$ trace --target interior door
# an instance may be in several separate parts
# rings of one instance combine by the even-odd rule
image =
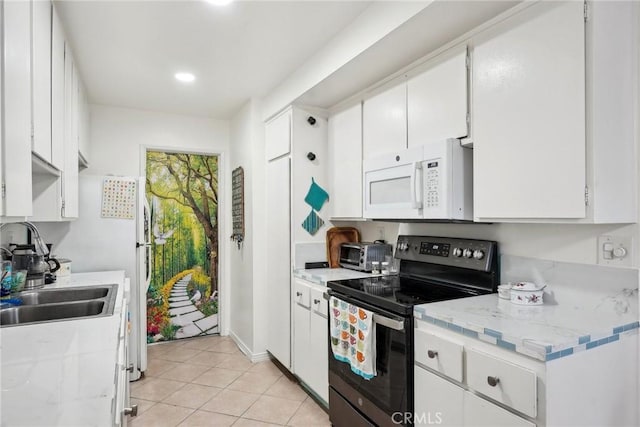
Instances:
[[[218,174],[219,158],[215,155],[161,151],[147,151],[146,164],[146,197],[149,201],[150,211],[146,222],[144,216],[139,226],[138,244],[143,257],[142,247],[151,232],[150,275],[146,301],[147,305],[146,338],[148,342],[164,341],[216,334],[220,331],[219,291],[225,284],[221,283],[218,271],[219,225],[218,186]]]

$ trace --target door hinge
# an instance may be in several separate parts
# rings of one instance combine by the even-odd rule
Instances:
[[[470,124],[470,113],[467,113],[466,116],[466,123],[469,124]]]
[[[585,187],[584,195],[585,201],[585,206],[589,206],[590,202],[589,193],[589,188],[587,187]]]
[[[6,198],[6,184],[3,182],[1,185],[1,195],[2,199]]]
[[[468,51],[465,58],[465,64],[467,69],[471,68],[470,67],[470,57]]]
[[[584,12],[584,21],[587,22],[589,18],[589,9],[588,4],[585,0],[583,8]]]

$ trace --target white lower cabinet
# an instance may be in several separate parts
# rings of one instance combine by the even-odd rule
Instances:
[[[121,314],[117,354],[117,358],[115,368],[115,393],[112,405],[113,425],[122,426],[127,426],[128,415],[137,416],[137,405],[130,406],[130,393],[128,352],[129,338],[129,291],[126,290],[129,288],[129,279],[126,279],[125,289],[125,297]]]
[[[510,427],[522,426],[533,427],[537,425],[532,422],[518,416],[488,401],[469,392],[464,391],[463,418],[463,422],[458,425],[471,426],[490,426],[497,427],[499,426]]]
[[[530,426],[639,425],[640,417],[637,405],[639,397],[637,386],[638,371],[637,352],[639,337],[637,330],[622,334],[617,341],[591,349],[586,349],[546,362],[416,319],[415,338],[415,412],[414,417],[415,425],[478,426]]]
[[[294,372],[299,379],[312,391],[324,401],[328,402],[328,321],[327,317],[328,307],[328,302],[324,297],[325,287],[298,279],[294,281],[294,306],[293,310],[294,316],[294,342],[293,346]]]

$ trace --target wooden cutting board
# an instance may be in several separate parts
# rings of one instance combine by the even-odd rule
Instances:
[[[332,227],[327,231],[326,236],[327,258],[330,268],[339,268],[340,245],[343,243],[352,242],[360,242],[360,233],[355,227]]]

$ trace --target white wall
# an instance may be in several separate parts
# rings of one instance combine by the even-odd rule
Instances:
[[[230,249],[230,266],[231,274],[230,291],[231,295],[230,308],[230,332],[253,360],[266,356],[265,342],[266,328],[265,316],[267,308],[264,303],[265,299],[265,277],[266,266],[264,260],[265,251],[268,250],[266,243],[266,222],[263,214],[265,203],[264,194],[265,190],[264,177],[265,162],[264,145],[264,125],[261,119],[261,105],[259,100],[251,100],[231,119],[230,140],[230,168],[243,167],[244,171],[245,231],[245,239],[240,250],[233,242]]]
[[[222,190],[219,194],[219,222],[221,227],[219,231],[219,269],[222,318],[221,323],[221,333],[227,334],[229,325],[229,297],[228,286],[230,282],[229,255],[229,241],[228,237],[231,233],[231,219],[226,205],[231,201],[230,185],[225,184],[231,178],[228,158],[229,144],[229,122],[201,117],[171,114],[108,106],[91,105],[91,159],[89,168],[81,174],[100,175],[141,175],[143,171],[142,166],[145,160],[143,147],[220,154],[219,186]]]
[[[253,350],[253,321],[254,317],[253,280],[253,270],[252,266],[254,249],[252,216],[253,208],[253,190],[252,179],[254,172],[252,162],[251,104],[247,103],[231,121],[230,136],[232,142],[230,146],[230,166],[231,170],[241,166],[244,170],[245,239],[240,248],[232,244],[230,250],[230,268],[231,272],[230,293],[230,332],[251,351]]]
[[[348,224],[361,230],[362,240],[369,241],[379,238],[379,228],[385,229],[385,239],[394,245],[398,234],[408,234],[485,239],[499,241],[499,253],[519,256],[588,264],[597,264],[597,237],[603,235],[633,236],[636,248],[632,257],[632,266],[639,267],[637,245],[639,233],[637,225],[591,225],[579,224],[575,225],[559,224],[444,224],[412,223],[355,222]]]
[[[163,148],[220,153],[225,153],[229,146],[229,122],[194,116],[188,116],[106,106],[91,105],[91,162],[87,174],[139,175],[141,162],[140,147],[145,146],[156,148]]]
[[[273,116],[286,107],[300,96],[328,77],[370,47],[428,6],[430,2],[423,2],[410,1],[406,2],[374,2],[346,28],[339,33],[265,98],[263,107],[263,119],[267,119]]]

